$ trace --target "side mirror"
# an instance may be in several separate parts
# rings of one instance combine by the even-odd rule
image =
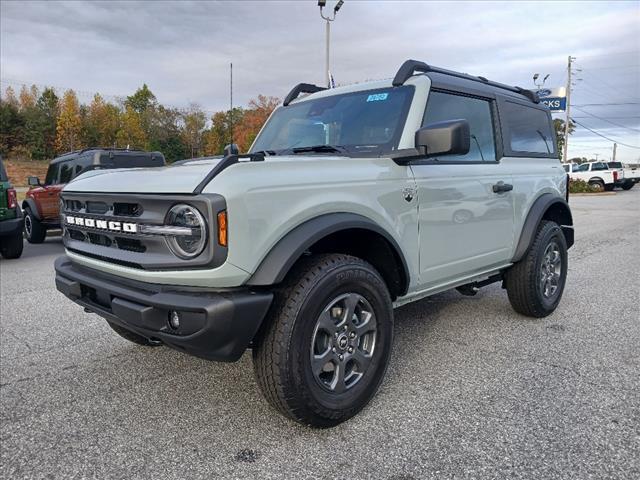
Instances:
[[[229,144],[224,147],[223,153],[225,157],[231,155],[238,155],[239,153],[239,149],[237,145],[238,144],[232,143],[234,144]]]
[[[32,187],[36,187],[41,185],[41,184],[38,177],[34,176],[29,176],[28,179],[28,185]]]
[[[468,153],[470,148],[470,132],[469,123],[465,120],[462,119],[439,122],[430,124],[416,131],[415,138],[415,146],[421,154],[429,156],[442,155],[463,155]]]

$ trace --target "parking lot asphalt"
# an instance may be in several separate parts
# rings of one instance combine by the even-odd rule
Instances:
[[[64,252],[59,237],[50,238],[41,246],[26,245],[22,259],[0,263],[0,445],[1,478],[154,478],[217,478],[421,479],[425,478],[630,479],[640,477],[640,186],[614,196],[576,197],[571,200],[576,228],[576,245],[571,249],[567,288],[557,312],[544,320],[532,320],[514,313],[498,283],[483,289],[474,298],[448,292],[396,310],[394,353],[384,384],[370,405],[355,418],[335,428],[319,431],[300,426],[278,415],[263,401],[255,382],[249,353],[236,364],[210,363],[167,348],[142,348],[119,338],[98,316],[86,314],[54,289],[53,259]]]

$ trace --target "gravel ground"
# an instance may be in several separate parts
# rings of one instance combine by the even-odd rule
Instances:
[[[393,359],[380,393],[360,415],[335,429],[316,431],[298,425],[273,412],[261,397],[253,378],[250,354],[234,364],[209,363],[166,348],[144,349],[119,338],[98,316],[86,314],[54,289],[53,259],[63,251],[59,238],[51,238],[42,246],[26,245],[22,260],[1,262],[0,412],[1,426],[0,477],[5,478],[261,478],[421,479],[426,478],[630,479],[640,477],[640,188],[612,196],[576,197],[571,201],[577,230],[564,298],[555,315],[537,322],[514,314],[499,284],[484,288],[474,298],[448,292],[397,310]]]

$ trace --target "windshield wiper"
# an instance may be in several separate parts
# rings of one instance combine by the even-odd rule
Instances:
[[[346,148],[338,145],[330,145],[323,144],[317,145],[303,147],[299,147],[291,148],[292,153],[316,152],[323,153],[321,152],[336,153],[349,153]]]

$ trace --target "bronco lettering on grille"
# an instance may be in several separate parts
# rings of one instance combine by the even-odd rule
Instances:
[[[115,221],[98,220],[98,219],[80,217],[76,216],[66,216],[66,224],[95,229],[115,232],[138,233],[138,225],[134,223]]]

